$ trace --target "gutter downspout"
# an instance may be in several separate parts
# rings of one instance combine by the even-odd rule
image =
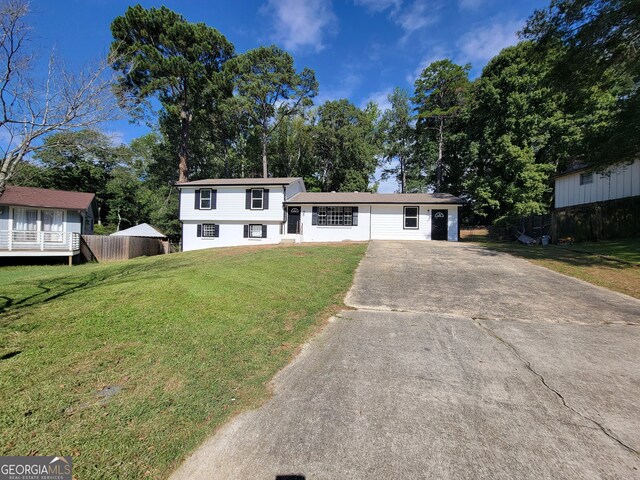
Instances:
[[[283,236],[285,231],[285,224],[287,220],[286,216],[287,208],[285,204],[287,200],[286,195],[286,186],[284,185],[282,186],[283,190],[283,202],[282,206],[283,210],[283,219],[280,230],[281,230],[281,236]]]
[[[373,240],[372,239],[372,204],[370,204],[369,213],[369,241]]]

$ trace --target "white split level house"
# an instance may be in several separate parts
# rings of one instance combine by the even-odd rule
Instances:
[[[175,184],[180,190],[180,220],[182,224],[182,249],[186,251],[217,247],[265,244],[313,242],[365,241],[378,239],[391,240],[434,240],[457,241],[459,237],[459,208],[464,202],[455,196],[447,194],[380,194],[356,192],[323,193],[307,192],[302,178],[248,178],[242,179],[208,179]]]

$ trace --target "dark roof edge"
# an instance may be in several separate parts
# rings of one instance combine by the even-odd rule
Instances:
[[[330,205],[354,205],[377,204],[386,204],[409,205],[439,204],[442,205],[464,205],[468,203],[460,198],[458,201],[450,200],[441,200],[435,199],[431,201],[404,201],[398,200],[390,201],[386,200],[360,201],[353,201],[349,202],[341,201],[333,201],[329,200],[325,201],[296,201],[294,196],[289,199],[284,201],[283,204],[315,205],[323,204]]]
[[[303,181],[302,177],[297,177],[292,180],[285,182],[281,181],[267,182],[263,182],[259,183],[251,182],[250,180],[264,180],[263,178],[253,179],[245,179],[249,181],[245,182],[225,183],[205,183],[205,180],[181,183],[176,182],[172,185],[178,188],[185,187],[210,186],[231,186],[254,185],[290,185],[298,180]],[[210,179],[215,182],[217,179]],[[204,182],[202,183],[193,183],[195,182]]]

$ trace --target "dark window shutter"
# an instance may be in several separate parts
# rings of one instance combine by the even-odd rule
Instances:
[[[248,238],[249,236],[249,225],[244,225],[244,235],[243,233],[244,238]]]
[[[318,207],[314,206],[313,208],[312,206],[312,225],[317,225],[318,223]]]
[[[265,210],[269,208],[269,189],[264,189],[263,192],[263,209],[265,209]]]
[[[212,209],[216,209],[217,207],[217,190],[211,190],[211,207]]]
[[[196,190],[195,193],[195,203],[194,208],[196,209],[200,209],[200,190]],[[200,236],[199,234],[198,236]]]
[[[246,192],[246,196],[245,209],[251,209],[251,189],[247,189]]]
[[[220,226],[221,225],[217,224],[215,225],[214,226],[214,237],[219,237],[220,227]]]
[[[202,226],[203,225],[199,224],[197,226],[197,237],[201,237],[202,235]]]
[[[262,225],[262,238],[267,238],[267,225]]]
[[[358,224],[358,207],[353,207],[352,210],[352,222],[353,226],[357,226]]]

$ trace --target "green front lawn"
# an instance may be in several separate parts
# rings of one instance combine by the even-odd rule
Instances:
[[[269,395],[267,383],[290,360],[298,348],[332,312],[339,308],[367,245],[361,244],[226,249],[183,253],[110,264],[0,268],[0,451],[2,455],[73,455],[75,478],[164,478],[206,437],[234,414],[260,404]],[[97,394],[106,387],[105,393],[117,392],[112,397]]]

